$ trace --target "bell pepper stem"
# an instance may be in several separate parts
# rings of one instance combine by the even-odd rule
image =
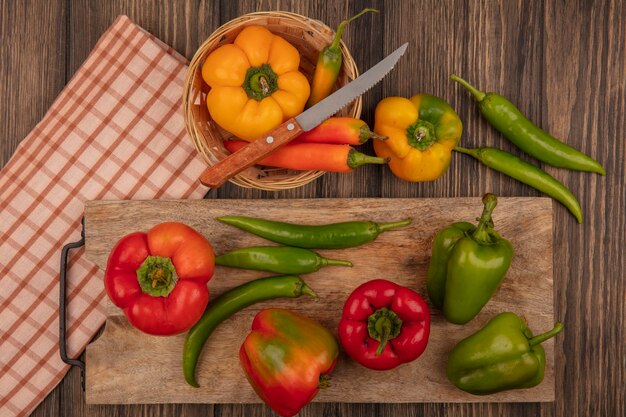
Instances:
[[[484,244],[489,244],[491,241],[489,230],[493,228],[492,213],[497,204],[497,199],[495,195],[490,193],[488,193],[483,196],[482,200],[484,207],[477,227],[472,236],[477,242]]]
[[[319,376],[318,388],[321,389],[326,389],[330,387],[331,386],[330,379],[328,376],[322,374],[322,375]]]
[[[136,273],[138,282],[143,292],[148,295],[155,296],[167,297],[174,288],[178,279],[175,267],[172,263],[171,259],[159,256],[148,256],[137,270]]]
[[[549,339],[553,337],[564,329],[564,324],[558,321],[553,328],[549,331],[542,334],[537,335],[531,338],[528,342],[530,347],[540,344]]]
[[[376,351],[376,355],[378,356],[382,354],[388,342],[391,331],[391,323],[389,319],[385,318],[380,318],[376,325],[380,328],[381,332],[382,331],[381,335],[381,339],[378,347]]]
[[[480,102],[485,98],[486,94],[485,92],[479,90],[467,82],[467,81],[460,77],[454,74],[450,74],[450,79],[460,84],[473,95],[475,99],[479,102]]]
[[[402,326],[402,321],[396,313],[384,307],[382,307],[368,317],[368,333],[371,338],[380,342],[375,354],[380,355],[383,353],[388,341],[398,336],[400,333]]]
[[[407,218],[407,219],[401,221],[384,223],[379,223],[378,226],[379,231],[382,232],[406,226],[410,224],[411,224],[412,220],[411,218]]]
[[[407,138],[409,145],[421,151],[424,151],[430,147],[436,140],[435,126],[431,123],[425,120],[418,119],[406,129]]]
[[[260,101],[274,93],[278,87],[278,77],[269,64],[264,64],[258,67],[250,67],[247,71],[244,82],[242,86],[250,99],[251,98]]]
[[[339,25],[336,32],[335,36],[332,41],[328,48],[330,49],[339,50],[339,46],[341,39],[343,30],[347,24],[356,19],[364,14],[369,12],[373,12],[378,13],[379,11],[375,9],[371,8],[366,8],[359,13],[349,18],[342,21]]]

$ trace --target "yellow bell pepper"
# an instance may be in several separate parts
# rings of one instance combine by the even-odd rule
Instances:
[[[401,97],[389,97],[382,100],[377,106],[375,112],[375,125],[374,130],[377,134],[389,137],[384,141],[374,141],[374,149],[378,157],[389,158],[388,166],[396,176],[405,180],[414,182],[431,181],[437,179],[445,173],[450,163],[452,150],[459,141],[462,133],[462,122],[452,107],[442,99],[428,94],[418,94],[408,99]]]
[[[204,80],[211,88],[207,96],[207,107],[212,118],[219,126],[242,139],[252,141],[276,127],[286,120],[302,112],[310,93],[310,86],[306,77],[298,71],[300,59],[297,49],[285,40],[261,26],[250,26],[242,30],[233,43],[224,45],[209,54],[202,67],[202,75]]]

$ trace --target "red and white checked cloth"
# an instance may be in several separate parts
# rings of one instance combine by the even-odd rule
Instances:
[[[19,145],[13,157],[0,172],[0,416],[24,416],[29,414],[62,379],[69,367],[60,360],[58,328],[59,268],[60,250],[64,244],[79,239],[84,202],[88,200],[117,199],[201,198],[206,191],[197,181],[205,165],[186,136],[182,114],[181,99],[187,62],[184,58],[125,17],[121,15],[100,39],[95,48],[61,93],[43,119]],[[102,271],[85,259],[83,250],[77,250],[71,255],[68,294],[68,354],[73,357],[79,354],[101,326],[105,318],[105,297]]]

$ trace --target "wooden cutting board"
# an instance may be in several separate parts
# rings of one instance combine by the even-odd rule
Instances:
[[[480,198],[434,199],[202,200],[196,201],[96,201],[85,204],[86,256],[104,270],[110,249],[125,234],[138,230],[145,231],[161,221],[179,221],[188,224],[207,236],[218,255],[235,248],[272,243],[214,220],[221,215],[246,215],[299,223],[318,224],[339,221],[371,219],[380,223],[413,217],[412,226],[381,234],[376,241],[357,248],[319,251],[324,256],[352,261],[355,267],[329,267],[302,277],[322,297],[318,302],[308,298],[269,301],[250,307],[221,324],[206,344],[198,364],[197,379],[201,388],[192,388],[185,383],[181,365],[184,336],[160,337],[145,335],[130,326],[121,311],[109,303],[104,333],[86,348],[86,402],[92,403],[260,403],[239,366],[238,351],[256,313],[262,309],[274,306],[295,310],[321,322],[335,333],[344,301],[355,287],[370,279],[385,278],[415,289],[427,300],[425,282],[433,237],[438,230],[456,221],[473,221],[483,211]],[[470,395],[455,388],[445,377],[447,355],[458,341],[476,331],[498,312],[511,311],[523,315],[535,333],[546,331],[553,327],[552,202],[546,198],[501,198],[493,216],[497,230],[512,242],[516,253],[505,281],[477,318],[463,326],[446,323],[440,311],[433,308],[430,340],[425,353],[415,361],[389,371],[372,371],[360,366],[342,353],[331,379],[331,387],[320,391],[315,401],[328,402],[541,402],[554,400],[554,340],[544,343],[547,359],[545,378],[542,384],[531,389],[510,391],[482,397]],[[235,286],[268,273],[217,267],[209,286],[212,298]]]

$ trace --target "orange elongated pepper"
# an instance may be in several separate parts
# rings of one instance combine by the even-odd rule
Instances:
[[[343,60],[340,44],[342,34],[345,26],[353,20],[368,12],[374,12],[378,13],[377,9],[367,8],[356,15],[348,19],[342,21],[338,27],[333,41],[320,52],[316,66],[311,87],[311,93],[306,107],[311,107],[329,95],[337,80],[338,76]]]
[[[312,143],[297,143],[291,142],[275,151],[267,157],[257,163],[260,165],[306,171],[309,170],[315,170],[331,172],[350,172],[354,169],[362,165],[369,164],[385,164],[387,159],[366,155],[355,150],[351,146],[347,145]],[[248,145],[248,142],[231,140],[223,142],[227,150],[234,152]]]
[[[387,138],[373,132],[365,122],[359,119],[348,117],[331,117],[310,131],[300,134],[295,140],[310,143],[324,143],[358,145],[366,142],[371,138],[382,140]]]

